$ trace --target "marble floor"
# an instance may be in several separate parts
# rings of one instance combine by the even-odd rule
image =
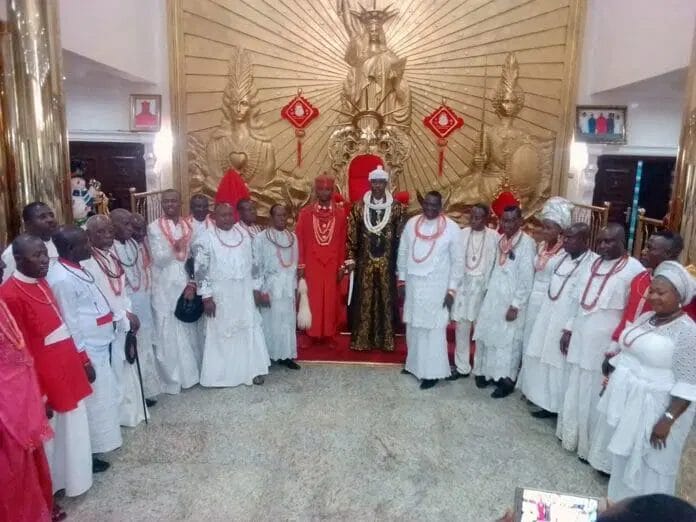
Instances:
[[[477,390],[471,378],[443,384],[422,392],[413,377],[400,374],[396,366],[306,365],[298,372],[273,367],[265,385],[232,389],[193,389],[176,396],[164,396],[152,411],[152,422],[125,432],[124,447],[109,456],[113,469],[96,476],[93,488],[79,499],[63,499],[63,506],[73,521],[118,521],[433,520],[494,521],[513,501],[516,485],[602,496],[607,482],[559,446],[552,421],[532,419],[518,393],[500,401],[489,398],[490,390]]]

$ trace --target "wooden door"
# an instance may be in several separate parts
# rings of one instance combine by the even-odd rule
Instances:
[[[598,161],[598,171],[596,175],[593,201],[593,205],[601,205],[606,201],[611,203],[609,218],[609,222],[627,224],[627,218],[626,213],[632,202],[637,162],[634,158],[615,156],[599,156]]]
[[[130,202],[129,187],[135,187],[138,192],[146,191],[146,181],[144,151],[144,145],[139,143],[83,142],[70,142],[70,154],[71,160],[79,159],[85,162],[86,167],[85,180],[95,179],[102,183],[102,191],[110,198],[109,207],[130,209]]]
[[[663,219],[667,213],[669,200],[671,196],[671,183],[675,162],[675,157],[608,156],[599,156],[598,163],[598,169],[593,197],[593,204],[600,205],[605,201],[609,201],[611,205],[609,221],[628,225],[632,206],[638,161],[643,161],[643,166],[638,203],[638,208],[646,208],[646,216],[657,219]]]

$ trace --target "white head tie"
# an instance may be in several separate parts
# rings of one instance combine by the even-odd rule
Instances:
[[[690,303],[694,296],[696,289],[696,282],[686,268],[676,261],[664,261],[654,270],[654,277],[662,277],[668,280],[678,292],[682,306]]]
[[[544,219],[552,221],[560,226],[564,230],[568,228],[572,223],[572,216],[573,204],[565,198],[559,197],[551,197],[545,203],[539,215],[540,219],[545,220]]]
[[[388,181],[389,177],[389,173],[384,170],[382,165],[378,165],[375,170],[371,171],[368,177],[368,181],[372,182],[377,180]]]

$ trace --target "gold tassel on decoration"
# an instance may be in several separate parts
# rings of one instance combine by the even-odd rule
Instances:
[[[299,302],[297,318],[297,328],[301,330],[306,330],[310,328],[312,323],[312,316],[308,299],[308,289],[307,284],[304,278],[301,278],[298,282]]]

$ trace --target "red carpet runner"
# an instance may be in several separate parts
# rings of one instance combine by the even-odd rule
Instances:
[[[392,353],[375,350],[367,352],[356,351],[350,350],[350,335],[337,335],[333,346],[329,346],[328,343],[314,344],[301,332],[298,336],[298,361],[316,362],[358,363],[377,364],[391,364],[404,365],[406,357],[406,344],[404,336],[396,336],[395,341],[395,349]],[[451,327],[448,331],[448,348],[450,360],[452,363],[455,349],[453,334]]]

